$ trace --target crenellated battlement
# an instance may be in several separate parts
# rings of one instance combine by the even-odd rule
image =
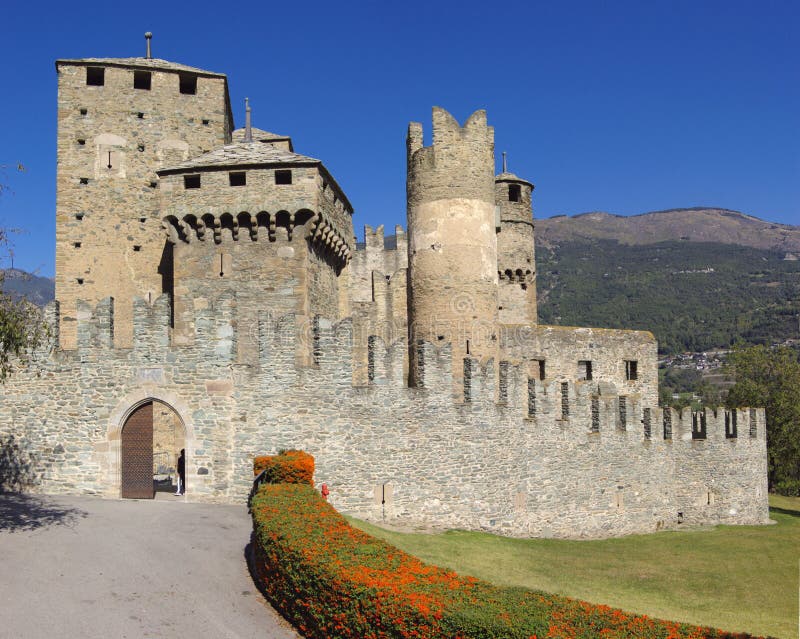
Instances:
[[[223,239],[234,242],[247,239],[256,243],[261,238],[273,243],[282,237],[291,242],[296,229],[302,229],[303,236],[316,248],[335,257],[343,266],[351,259],[352,251],[349,243],[324,213],[302,209],[295,212],[283,211],[274,212],[260,211],[254,214],[244,211],[235,214],[225,213],[218,215],[207,213],[200,216],[189,214],[179,219],[172,214],[162,219],[162,225],[171,244],[212,241],[216,244],[222,243]]]

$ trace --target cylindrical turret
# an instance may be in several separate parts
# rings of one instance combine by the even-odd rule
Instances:
[[[537,312],[534,228],[531,204],[534,185],[510,173],[504,171],[495,178],[495,198],[500,217],[500,223],[497,239],[499,290],[499,320],[501,324],[537,324]]]
[[[410,362],[410,382],[415,385],[420,381],[416,365],[415,349],[420,340],[452,344],[455,379],[460,380],[465,354],[480,358],[495,356],[497,346],[498,303],[497,286],[497,247],[494,178],[494,130],[486,124],[486,111],[475,111],[462,128],[446,110],[433,107],[433,144],[429,148],[422,145],[422,125],[414,122],[409,126],[407,194],[408,202],[408,237],[409,293],[408,297]]]

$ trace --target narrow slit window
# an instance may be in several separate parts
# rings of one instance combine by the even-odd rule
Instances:
[[[229,182],[230,186],[246,186],[246,172],[229,172]]]
[[[514,202],[519,202],[521,199],[521,189],[520,185],[516,184],[510,184],[508,193],[509,201]]]
[[[280,185],[292,185],[292,170],[275,170],[275,184]]]
[[[86,82],[87,86],[104,86],[104,75],[105,69],[101,67],[87,67]]]
[[[545,360],[539,360],[538,362],[539,376],[539,380],[545,380],[546,376],[546,369]]]
[[[630,381],[634,381],[638,379],[638,362],[635,360],[625,360],[625,374],[626,380]]]
[[[185,175],[184,178],[184,185],[185,189],[197,189],[201,188],[201,175]]]
[[[152,74],[148,71],[134,71],[134,88],[142,90],[151,90],[151,78]]]
[[[195,95],[197,91],[197,76],[190,74],[186,74],[182,73],[180,76],[180,93],[187,95]]]

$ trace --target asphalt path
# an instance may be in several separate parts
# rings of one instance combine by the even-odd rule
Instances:
[[[0,492],[0,637],[20,639],[61,638],[163,638],[182,637],[298,639],[299,635],[268,605],[250,578],[245,551],[250,540],[251,522],[244,506],[187,503],[182,498],[151,500],[107,500],[86,496],[54,497]]]

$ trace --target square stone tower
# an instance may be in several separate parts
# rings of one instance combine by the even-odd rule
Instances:
[[[110,295],[115,298],[115,344],[129,346],[132,339],[132,299],[136,296],[151,300],[165,291],[164,282],[171,281],[167,261],[162,259],[166,242],[159,213],[157,168],[172,165],[229,142],[233,126],[226,76],[149,57],[138,58],[90,59],[63,59],[56,62],[58,77],[57,208],[56,217],[56,297],[61,303],[61,345],[68,349],[75,347],[76,300],[82,299],[92,304]]]

